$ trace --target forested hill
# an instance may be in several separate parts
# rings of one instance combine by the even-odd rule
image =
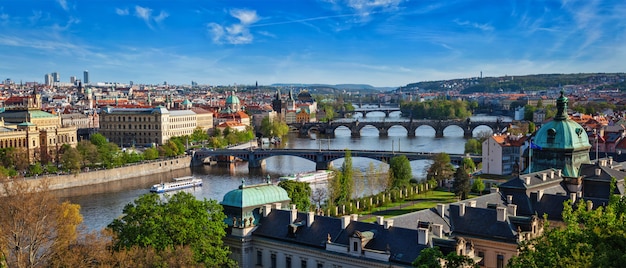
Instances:
[[[401,89],[416,89],[429,91],[458,90],[462,93],[487,92],[513,92],[528,91],[545,90],[562,86],[586,86],[591,89],[618,89],[621,91],[626,91],[626,73],[580,73],[578,74],[541,74],[535,75],[513,76],[474,78],[419,82],[409,84]]]

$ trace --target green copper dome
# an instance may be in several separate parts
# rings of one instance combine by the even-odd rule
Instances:
[[[567,113],[567,99],[561,91],[561,95],[557,100],[557,114],[553,120],[543,125],[537,132],[533,140],[535,144],[543,149],[547,148],[562,149],[589,149],[590,145],[587,134],[581,125],[570,119]]]
[[[234,96],[234,92],[229,96],[227,97],[226,101],[226,105],[233,104],[240,104],[240,102],[239,98],[235,95]]]
[[[531,170],[528,172],[533,172],[551,168],[562,169],[565,177],[578,177],[580,165],[584,163],[590,163],[589,152],[591,146],[586,132],[581,125],[570,119],[567,113],[567,106],[568,100],[561,90],[561,95],[557,100],[557,113],[553,120],[541,126],[532,139],[533,145],[531,151]]]
[[[259,206],[265,204],[271,204],[281,202],[290,201],[287,192],[281,187],[267,183],[269,184],[264,184],[248,186],[243,185],[236,189],[229,192],[225,195],[221,204],[225,206],[229,206],[242,208],[255,206]]]

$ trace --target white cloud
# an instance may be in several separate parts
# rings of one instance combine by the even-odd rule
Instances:
[[[163,11],[161,11],[159,15],[155,17],[154,18],[154,22],[155,20],[158,24],[159,23],[165,19],[165,18],[169,17],[169,14],[167,12]]]
[[[461,21],[457,19],[454,20],[454,21],[457,25],[464,26],[470,26],[477,29],[484,31],[492,31],[494,30],[493,26],[492,26],[488,24],[482,24],[474,22],[466,21]]]
[[[67,1],[65,0],[59,0],[57,1],[61,7],[62,8],[66,11],[70,10],[69,9],[68,4],[67,6]]]
[[[403,0],[347,0],[347,6],[354,10],[363,17],[368,17],[371,13],[379,11],[387,11],[394,10],[398,8],[399,4],[403,2]]]
[[[209,34],[212,36],[212,41],[218,44],[222,43],[237,44],[248,44],[252,42],[254,38],[249,29],[253,24],[260,20],[260,18],[254,10],[234,9],[228,13],[233,17],[239,20],[239,23],[234,23],[226,26],[215,23],[209,23],[207,26]]]
[[[33,13],[33,15],[28,17],[29,22],[32,24],[36,24],[41,19],[43,15],[42,11],[38,10],[34,10]]]
[[[157,23],[161,23],[165,18],[169,17],[169,14],[167,12],[163,11],[160,12],[159,15],[153,17],[152,12],[154,11],[151,9],[146,7],[142,7],[137,5],[136,7],[135,5],[135,16],[143,20],[150,29],[154,29],[152,23],[153,21]]]
[[[125,9],[116,8],[115,10],[117,15],[124,16],[129,15],[129,11],[126,7]]]

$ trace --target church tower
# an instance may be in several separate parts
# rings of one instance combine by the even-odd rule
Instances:
[[[553,168],[562,169],[563,177],[568,178],[573,184],[580,181],[580,165],[590,163],[589,152],[591,146],[588,139],[588,135],[581,125],[570,119],[567,113],[567,107],[568,99],[564,95],[562,89],[560,96],[557,100],[557,113],[553,120],[545,124],[539,129],[531,140],[531,146],[529,150],[530,163],[527,172],[533,172]]]

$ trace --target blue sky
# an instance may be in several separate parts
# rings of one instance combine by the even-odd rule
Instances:
[[[0,0],[0,79],[10,78],[16,81],[43,81],[44,73],[59,72],[63,81],[69,81],[69,76],[82,77],[83,70],[89,70],[91,82],[110,81],[155,84],[165,81],[171,84],[188,84],[192,81],[213,85],[292,83],[325,83],[330,84],[359,83],[377,86],[399,86],[418,81],[474,77],[482,71],[484,76],[519,75],[544,73],[625,72],[626,58],[626,1],[568,0],[556,1],[478,0],[474,1],[420,0],[224,0],[198,1],[36,0]]]

